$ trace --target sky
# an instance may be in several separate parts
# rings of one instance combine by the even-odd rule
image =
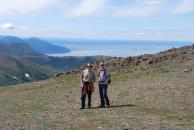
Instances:
[[[110,39],[155,40],[179,40],[194,41],[194,0],[34,0],[30,1],[24,0],[0,0],[0,35],[11,35],[23,37],[35,37],[54,38],[99,39]]]

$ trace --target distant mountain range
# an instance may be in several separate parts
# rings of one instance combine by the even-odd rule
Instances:
[[[25,41],[24,40],[14,36],[0,36],[0,42],[3,43],[13,43],[18,44],[25,43]]]
[[[11,44],[9,43],[20,44],[25,44],[29,46],[31,48],[40,53],[45,54],[49,54],[64,53],[70,52],[70,49],[69,49],[65,47],[58,46],[41,39],[37,38],[22,39],[17,37],[11,36],[0,36],[0,43],[7,43]]]
[[[42,55],[42,54],[31,48],[26,44],[22,43],[19,43],[15,42],[17,43],[11,42],[0,42],[0,53],[7,54],[7,55],[22,56],[38,56]]]
[[[28,45],[35,50],[36,50],[44,54],[52,54],[61,53],[65,53],[70,52],[70,49],[64,47],[53,45],[50,43],[44,40],[37,38],[32,38],[28,39],[25,39],[25,41],[27,44]]]
[[[45,54],[52,53],[62,53],[69,52],[70,50],[64,47],[56,46],[46,41],[42,40],[38,38],[22,39],[17,37],[9,36],[0,36],[0,86],[4,85],[8,85],[27,82],[36,81],[51,78],[55,73],[67,71],[77,68],[85,63],[95,61],[97,57],[96,56],[90,57],[53,57],[45,55]]]

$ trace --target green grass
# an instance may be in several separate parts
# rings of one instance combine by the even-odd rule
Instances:
[[[3,86],[7,85],[5,86],[11,85],[28,82],[31,81],[36,81],[41,79],[42,78],[41,75],[43,75],[46,77],[44,78],[52,77],[54,74],[54,72],[38,65],[33,65],[35,66],[31,66],[25,67],[27,66],[19,67],[18,66],[14,68],[4,69],[0,69],[0,75],[4,77],[4,78],[1,77],[0,87]],[[29,78],[25,77],[25,73],[27,73],[31,76]],[[13,78],[16,77],[17,77],[17,79]]]

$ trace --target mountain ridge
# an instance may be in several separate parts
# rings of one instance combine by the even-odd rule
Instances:
[[[38,56],[42,55],[42,54],[29,47],[28,45],[24,43],[20,43],[19,44],[17,43],[10,42],[10,43],[1,42],[0,40],[0,53],[7,54],[7,55],[20,56]]]
[[[43,53],[44,54],[51,54],[62,53],[66,53],[71,51],[71,50],[65,47],[54,45],[49,42],[36,37],[32,37],[28,39],[25,39],[25,41],[29,46],[35,50],[36,50]]]
[[[32,37],[27,39],[20,38],[15,36],[1,36],[0,38],[0,42],[3,43],[7,43],[11,44],[10,43],[19,45],[20,44],[26,44],[31,48],[36,51],[43,54],[47,54],[60,53],[65,53],[70,52],[70,48],[69,50],[68,48],[55,45],[49,42],[36,37]]]

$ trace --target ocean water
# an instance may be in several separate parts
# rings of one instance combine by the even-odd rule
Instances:
[[[56,54],[49,54],[47,55],[56,56],[93,56],[100,55],[109,56],[122,57],[135,56],[145,54],[152,54],[160,52],[174,47],[176,48],[184,46],[193,44],[194,42],[192,41],[170,41],[142,40],[92,40],[74,39],[51,39],[47,41],[49,41],[53,44],[66,47],[72,50],[68,53]]]

